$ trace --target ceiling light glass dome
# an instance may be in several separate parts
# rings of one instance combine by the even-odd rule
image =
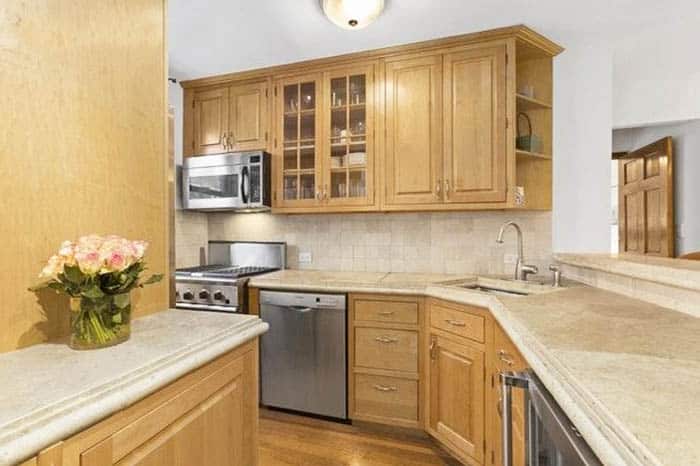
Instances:
[[[342,28],[350,30],[357,29],[362,29],[374,21],[380,15],[384,8],[384,0],[321,0],[322,7],[325,14],[333,23]]]

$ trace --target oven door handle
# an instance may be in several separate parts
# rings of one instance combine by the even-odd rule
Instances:
[[[513,461],[512,454],[513,450],[512,439],[512,388],[528,389],[529,381],[526,373],[500,372],[501,392],[501,416],[502,424],[501,428],[502,434],[502,462],[503,466],[513,466]]]
[[[241,193],[241,197],[243,204],[248,204],[249,191],[250,179],[248,166],[243,166],[241,172],[241,188],[240,186]]]

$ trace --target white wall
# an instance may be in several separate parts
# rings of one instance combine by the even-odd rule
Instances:
[[[612,91],[612,51],[608,46],[567,44],[567,50],[555,59],[554,74],[554,189],[553,224],[553,248],[555,252],[609,252],[610,246],[609,224]]]
[[[615,128],[637,127],[662,122],[674,122],[700,118],[700,55],[697,48],[700,43],[700,28],[698,24],[700,12],[694,17],[686,17],[669,24],[646,28],[636,31],[615,46],[613,76],[613,123]]]
[[[617,130],[613,132],[613,146],[615,150],[626,151],[637,149],[666,136],[674,137],[675,204],[676,242],[677,254],[683,254],[689,252],[700,251],[700,217],[697,203],[700,198],[700,183],[696,182],[700,171],[700,119],[686,123]]]

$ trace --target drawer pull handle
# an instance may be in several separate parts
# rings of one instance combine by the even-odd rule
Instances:
[[[499,359],[503,362],[510,366],[514,366],[514,359],[510,358],[508,354],[505,350],[501,349],[498,353]]]
[[[397,387],[393,386],[387,386],[376,384],[375,386],[374,384],[374,389],[378,391],[384,392],[388,392],[397,391]]]
[[[449,319],[444,319],[446,320],[444,321],[453,326],[460,327],[465,327],[466,325],[464,321]]]
[[[395,312],[393,311],[381,311],[380,310],[379,315],[388,316],[394,315]]]
[[[398,339],[396,338],[385,336],[379,336],[381,337],[376,337],[375,340],[379,342],[388,344],[389,343],[394,343],[398,342]]]

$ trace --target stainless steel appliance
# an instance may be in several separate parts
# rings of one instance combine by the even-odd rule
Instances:
[[[347,365],[346,342],[346,295],[268,291],[260,291],[260,311],[262,320],[270,324],[270,330],[261,337],[261,403],[266,406],[286,409],[340,419],[347,419]]]
[[[265,211],[270,209],[271,203],[270,164],[270,154],[260,151],[255,152],[231,153],[191,157],[184,158],[182,173],[183,180],[182,185],[183,209],[209,211],[232,210],[247,212]]]
[[[576,428],[533,372],[528,371],[519,373],[507,372],[501,374],[503,455],[503,466],[513,466],[512,425],[512,388],[525,389],[526,437],[526,458],[528,466],[603,466]]]
[[[176,307],[186,309],[240,313],[247,313],[247,284],[249,277],[285,268],[286,264],[286,244],[267,242],[242,242],[210,241],[208,249],[209,265],[178,269],[175,274],[176,290]]]

